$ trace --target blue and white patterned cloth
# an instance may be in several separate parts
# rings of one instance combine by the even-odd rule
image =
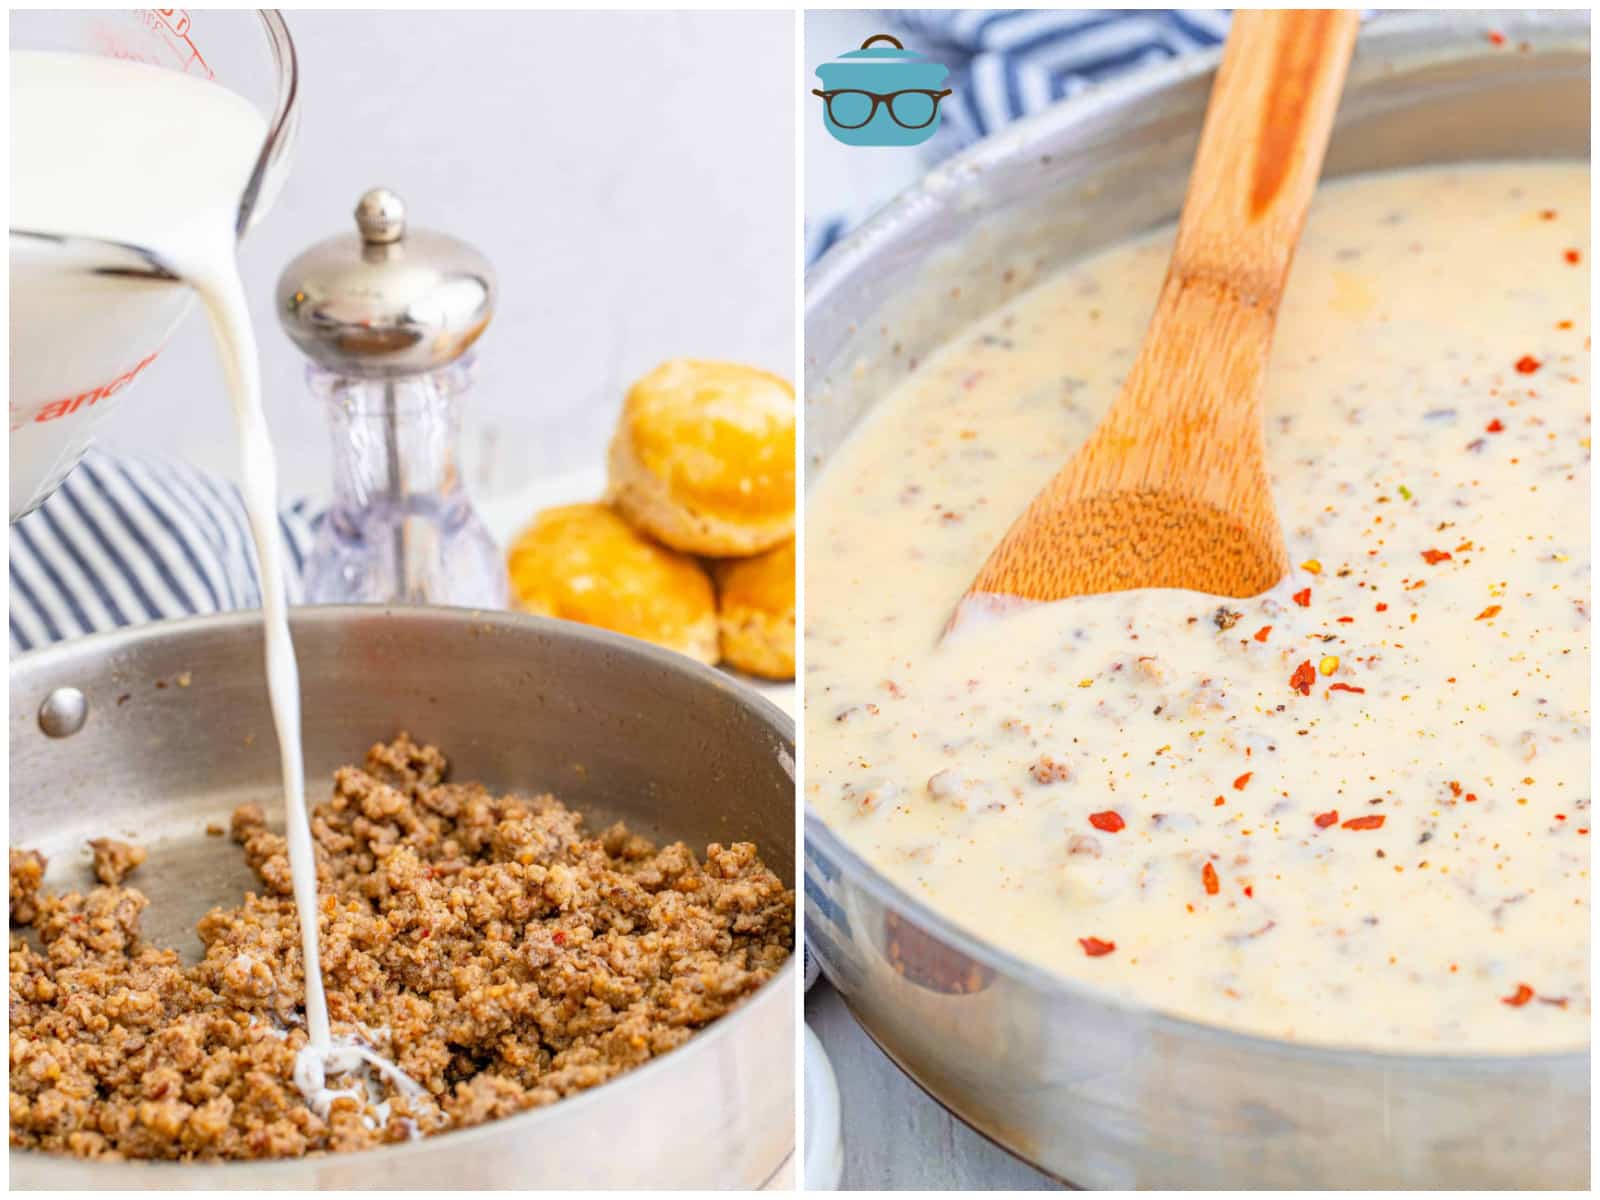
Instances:
[[[259,606],[255,556],[241,495],[231,484],[184,464],[110,456],[92,450],[43,505],[10,527],[10,649],[13,656],[66,638],[149,621]],[[315,519],[302,502],[280,514],[280,534],[286,549],[291,603],[298,597],[299,573],[314,536]]]
[[[1138,68],[1220,44],[1228,30],[1229,16],[1221,10],[909,10],[893,14],[910,44],[951,67],[954,95],[945,115],[953,143],[940,148],[946,152],[975,140],[1009,122],[1075,95],[1098,82]]]

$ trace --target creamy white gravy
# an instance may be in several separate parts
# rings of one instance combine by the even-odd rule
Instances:
[[[1171,590],[1088,597],[1025,611],[936,648],[940,629],[991,547],[1109,406],[1138,347],[1166,266],[1171,231],[1110,250],[1039,284],[941,350],[876,407],[817,482],[807,509],[806,734],[808,800],[841,836],[898,884],[980,936],[1030,961],[1174,1014],[1277,1038],[1368,1047],[1507,1053],[1584,1045],[1589,1032],[1588,175],[1584,166],[1519,164],[1420,170],[1334,183],[1320,192],[1293,269],[1267,380],[1268,455],[1294,571],[1268,595],[1240,602]]]

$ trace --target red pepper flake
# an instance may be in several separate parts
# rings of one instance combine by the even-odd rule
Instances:
[[[1253,886],[1246,885],[1243,889],[1245,896],[1253,899]]]
[[[1498,605],[1489,605],[1476,616],[1475,620],[1482,620],[1491,619],[1502,611],[1502,606]]]
[[[1106,955],[1114,951],[1117,945],[1112,941],[1106,941],[1092,936],[1078,939],[1080,945],[1088,957],[1098,957]]]
[[[564,931],[557,930],[553,935],[553,940],[556,945],[563,946],[566,944],[566,935]]]
[[[1450,560],[1452,556],[1450,552],[1436,549],[1430,549],[1422,552],[1422,556],[1429,565],[1435,565],[1442,561]]]
[[[431,937],[431,927],[426,927],[421,931],[421,936],[423,939],[427,939]]]
[[[1099,830],[1110,833],[1115,833],[1125,829],[1124,819],[1113,809],[1091,814],[1089,820],[1092,826]]]
[[[1271,625],[1267,625],[1258,630],[1253,636],[1258,642],[1265,643],[1273,627]]]
[[[1293,594],[1292,598],[1295,603],[1302,607],[1309,607],[1311,596],[1311,589],[1308,587]]]
[[[1551,209],[1541,210],[1539,214],[1542,220],[1549,221],[1556,219],[1557,215],[1556,210]]]
[[[1316,680],[1316,671],[1309,660],[1305,660],[1296,668],[1289,681],[1291,689],[1297,691],[1304,696],[1309,696],[1313,685]]]
[[[1209,895],[1217,895],[1220,890],[1220,882],[1216,870],[1210,862],[1205,862],[1202,871],[1202,880],[1205,892]]]
[[[1579,264],[1581,260],[1581,253],[1576,249],[1569,249],[1564,252],[1564,258],[1567,263],[1573,265]]]
[[[1505,44],[1506,39],[1504,34],[1499,31],[1490,31],[1485,35],[1490,44],[1497,46],[1501,46]]]
[[[1530,355],[1525,355],[1514,364],[1516,372],[1530,376],[1541,368],[1542,362]]]
[[[1383,602],[1378,602],[1375,607],[1375,611],[1379,612],[1383,612],[1387,611],[1388,607],[1387,603]]]
[[[1214,807],[1225,806],[1225,799],[1223,795],[1218,795],[1214,800]]]
[[[1518,983],[1514,995],[1500,998],[1502,1003],[1513,1007],[1520,1007],[1526,1005],[1534,996],[1534,991],[1530,986],[1524,983]]]
[[[1486,432],[1491,433],[1499,433],[1504,431],[1505,427],[1503,423],[1498,417],[1490,421],[1486,427]]]
[[[1556,328],[1559,330],[1571,330],[1573,327],[1573,322],[1570,320],[1562,320],[1557,323]]]
[[[1462,787],[1459,781],[1451,780],[1448,785],[1453,796],[1459,797],[1462,792]]]
[[[1365,694],[1365,689],[1361,687],[1340,682],[1330,685],[1330,691],[1342,691],[1357,694]]]
[[[1315,825],[1319,828],[1327,828],[1337,823],[1339,819],[1339,814],[1337,810],[1331,810],[1327,812],[1319,814],[1314,818]]]
[[[1243,791],[1253,776],[1253,772],[1247,772],[1237,777],[1233,782],[1233,787],[1237,790]]]
[[[1382,814],[1373,814],[1349,819],[1343,823],[1342,828],[1359,831],[1381,828],[1384,824],[1386,817]]]
[[[1337,619],[1337,623],[1354,623],[1354,618],[1350,616],[1342,616]]]
[[[1474,803],[1478,801],[1478,797],[1475,793],[1467,792],[1463,798],[1466,803]]]

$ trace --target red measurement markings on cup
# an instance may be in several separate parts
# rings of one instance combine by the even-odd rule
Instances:
[[[44,423],[72,414],[87,406],[92,406],[101,400],[110,398],[126,386],[158,357],[159,350],[149,355],[123,374],[108,382],[73,396],[49,402],[41,407],[32,418],[33,423]]]
[[[135,47],[122,36],[123,26],[107,21],[95,30],[103,51],[113,57],[175,68],[182,72],[214,79],[214,73],[200,53],[192,38],[193,19],[188,10],[164,9],[137,10],[137,18],[146,30],[158,37],[164,45],[166,54],[158,56]]]
[[[191,25],[191,21],[187,10],[168,10],[156,9],[151,10],[155,17],[175,34],[180,37],[187,38]]]

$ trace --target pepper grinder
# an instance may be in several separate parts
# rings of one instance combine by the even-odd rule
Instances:
[[[320,527],[303,575],[306,603],[392,603],[505,608],[509,589],[503,557],[463,488],[457,455],[461,399],[472,385],[472,347],[491,319],[495,277],[487,260],[469,244],[438,232],[407,228],[403,202],[394,192],[379,187],[362,196],[355,210],[357,233],[332,237],[311,247],[288,265],[277,284],[277,311],[287,334],[308,357],[307,383],[329,412],[335,465],[335,498]]]

